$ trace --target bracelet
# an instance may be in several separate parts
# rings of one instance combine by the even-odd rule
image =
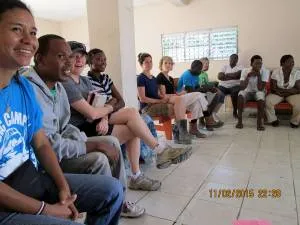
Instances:
[[[36,215],[40,215],[43,211],[46,205],[44,201],[43,202],[42,200],[41,205],[37,213],[36,214]]]

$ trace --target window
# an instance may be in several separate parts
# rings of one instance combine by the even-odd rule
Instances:
[[[188,32],[184,33],[166,34],[162,34],[162,46],[163,56],[171,56],[175,62],[186,62],[201,58],[202,57],[209,57],[210,59],[219,60],[228,59],[229,56],[234,53],[237,53],[237,27],[232,28],[216,29]]]

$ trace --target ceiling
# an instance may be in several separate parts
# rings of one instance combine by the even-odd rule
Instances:
[[[86,0],[23,0],[32,10],[35,16],[38,17],[51,20],[60,21],[71,20],[75,18],[80,17],[86,14]],[[165,0],[133,0],[134,4],[134,6],[139,6],[148,4],[152,4],[164,1],[167,1]]]

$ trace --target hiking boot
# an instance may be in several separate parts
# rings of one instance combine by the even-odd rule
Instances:
[[[151,179],[147,177],[143,174],[142,174],[135,179],[134,179],[131,177],[129,181],[129,186],[128,184],[129,189],[136,190],[151,191],[155,191],[159,189],[161,185],[161,183],[160,181]]]
[[[157,154],[156,165],[158,169],[163,169],[168,167],[172,164],[177,164],[186,160],[191,156],[192,152],[192,147],[190,146],[178,148],[174,148],[170,146],[166,146],[166,147],[162,153]]]
[[[198,138],[207,138],[207,135],[203,133],[201,133],[197,126],[197,123],[189,123],[189,133],[190,135],[194,135]]]
[[[141,216],[145,213],[145,208],[139,206],[135,203],[129,201],[125,201],[123,204],[122,208],[121,217],[134,218],[140,217]]]
[[[223,122],[219,120],[219,121],[214,123],[212,126],[214,128],[219,128],[223,126],[224,124],[224,122]]]
[[[190,134],[188,133],[187,128],[187,120],[177,120],[173,128],[174,143],[175,142],[177,144],[187,144],[187,145],[192,143]]]
[[[205,126],[208,131],[214,131],[213,126],[213,125],[215,122],[212,116],[207,116],[209,117],[205,117]]]

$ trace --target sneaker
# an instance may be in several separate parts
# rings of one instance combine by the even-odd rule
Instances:
[[[298,128],[299,126],[300,125],[296,125],[290,122],[290,127],[293,128]]]
[[[136,203],[128,201],[125,201],[123,204],[122,208],[121,217],[134,218],[136,218],[142,216],[145,212],[145,208],[138,206]]]
[[[210,131],[206,129],[206,127],[202,128],[198,128],[201,133],[203,133],[208,137],[213,135],[213,131]]]
[[[274,121],[270,124],[274,127],[278,127],[280,122],[279,121],[278,119]]]
[[[159,154],[157,154],[156,165],[158,169],[163,169],[168,167],[172,164],[177,164],[186,160],[191,156],[192,152],[192,147],[190,146],[178,148],[174,148],[172,147],[167,145],[163,152]]]
[[[153,191],[155,191],[159,189],[161,185],[161,182],[157,180],[151,179],[147,177],[143,174],[142,174],[135,179],[131,178],[130,178],[128,187],[133,190]]]

